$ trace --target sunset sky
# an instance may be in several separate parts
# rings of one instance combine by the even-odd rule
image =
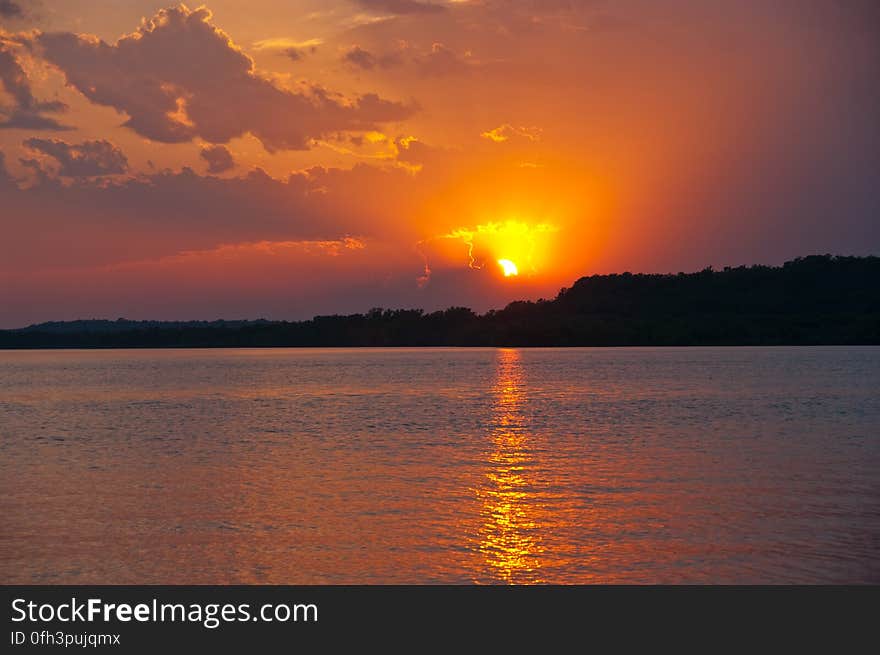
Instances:
[[[141,0],[0,0],[0,328],[74,318],[191,319],[238,318],[292,319],[386,307],[501,307],[512,299],[550,297],[582,275],[623,271],[674,272],[754,263],[775,264],[809,253],[880,255],[880,5],[870,0],[772,0],[764,2],[685,0],[211,0],[203,6]]]

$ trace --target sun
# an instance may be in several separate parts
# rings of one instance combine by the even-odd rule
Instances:
[[[516,276],[518,275],[518,268],[516,264],[512,261],[508,259],[499,259],[498,262],[502,269],[505,277]]]

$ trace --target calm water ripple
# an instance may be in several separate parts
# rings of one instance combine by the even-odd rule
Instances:
[[[880,582],[880,347],[839,348],[156,350],[0,352],[0,574],[4,583],[699,583]]]

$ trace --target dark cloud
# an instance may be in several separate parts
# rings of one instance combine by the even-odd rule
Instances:
[[[12,52],[0,40],[0,85],[11,99],[13,104],[6,106],[0,106],[0,129],[60,130],[71,129],[44,115],[43,112],[63,112],[68,108],[64,103],[57,101],[42,102],[37,100],[32,93],[30,81],[26,73]]]
[[[285,48],[280,52],[292,61],[296,62],[304,59],[308,53],[314,55],[317,51],[317,45],[312,44],[312,45],[305,44],[300,46],[293,46]]]
[[[128,169],[128,160],[124,153],[117,147],[108,141],[104,140],[87,141],[77,144],[71,144],[55,139],[46,139],[32,138],[25,141],[24,146],[47,155],[56,160],[60,167],[57,174],[64,177],[86,177],[125,173]]]
[[[397,148],[397,155],[396,159],[404,163],[416,165],[423,165],[431,161],[435,160],[441,151],[437,148],[430,146],[412,137],[395,139],[395,144]]]
[[[354,0],[361,6],[369,10],[380,12],[385,12],[395,14],[419,14],[438,13],[445,10],[444,6],[427,2],[422,2],[415,0]]]
[[[373,69],[377,64],[376,58],[373,54],[356,45],[346,51],[343,56],[343,61],[357,67],[367,70]]]
[[[5,153],[0,150],[0,189],[7,187],[13,187],[15,179],[10,175],[5,166]]]
[[[0,111],[0,129],[13,129],[34,130],[57,131],[66,131],[74,128],[61,124],[56,120],[52,118],[44,116],[42,114],[24,110],[15,109],[5,114]]]
[[[19,162],[23,167],[31,170],[36,178],[41,184],[47,182],[51,179],[48,173],[43,168],[37,159],[29,158],[30,159],[20,158]]]
[[[97,104],[114,107],[130,116],[124,125],[152,140],[169,143],[186,142],[198,137],[212,143],[224,143],[247,132],[256,136],[268,150],[307,149],[313,139],[334,131],[362,131],[375,129],[382,123],[403,120],[412,114],[415,108],[369,94],[349,100],[316,86],[283,89],[255,69],[254,62],[211,22],[211,12],[205,7],[192,11],[182,6],[162,10],[132,34],[111,45],[95,37],[66,33],[43,33],[34,38],[47,59],[66,75],[67,82]]]
[[[0,44],[0,80],[3,84],[5,90],[12,98],[17,107],[36,109],[38,104],[32,93],[29,80],[25,72],[13,54]]]
[[[230,170],[235,167],[235,161],[230,151],[224,146],[218,145],[203,148],[200,153],[200,157],[208,163],[208,172],[213,174],[220,173]]]
[[[17,18],[23,16],[23,11],[21,7],[18,3],[11,0],[0,0],[0,17],[7,18]]]
[[[402,52],[391,52],[378,56],[362,48],[358,45],[354,45],[342,55],[342,60],[346,63],[364,70],[371,70],[378,67],[385,69],[403,64]]]
[[[460,72],[466,70],[468,66],[467,62],[445,45],[441,43],[434,43],[430,52],[422,56],[417,59],[417,64],[421,73],[430,76],[444,76]]]

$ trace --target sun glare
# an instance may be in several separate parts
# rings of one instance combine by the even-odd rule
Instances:
[[[505,277],[517,276],[519,272],[516,264],[512,261],[508,259],[499,259],[498,262],[502,269]]]
[[[554,242],[553,235],[560,229],[557,225],[545,222],[531,223],[512,219],[501,222],[491,222],[458,228],[417,242],[417,248],[425,261],[425,274],[418,278],[420,286],[427,284],[431,274],[429,259],[436,257],[450,262],[465,263],[472,269],[480,270],[490,266],[494,270],[493,262],[497,263],[504,277],[531,277],[554,263],[551,255]],[[462,253],[462,245],[467,249]],[[443,242],[449,244],[445,248]],[[462,262],[462,255],[466,257]]]

